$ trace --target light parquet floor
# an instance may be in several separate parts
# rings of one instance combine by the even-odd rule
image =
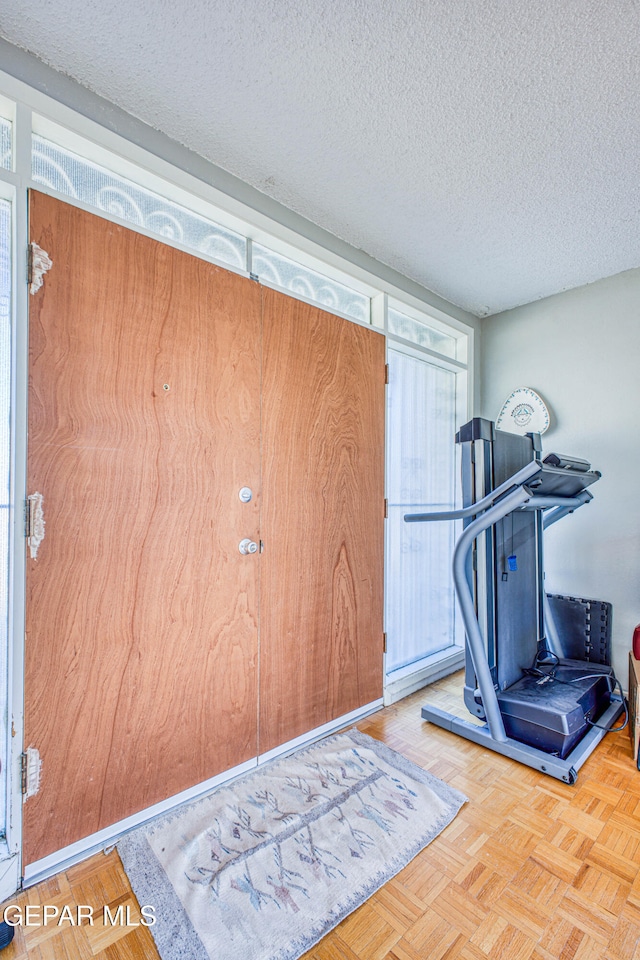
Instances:
[[[426,700],[463,715],[460,673],[379,712],[358,725],[362,731],[381,740],[463,792],[470,799],[447,829],[400,873],[306,954],[304,960],[569,960],[640,960],[640,776],[633,763],[628,732],[608,735],[580,771],[576,786],[568,786],[421,721],[419,708]],[[32,960],[134,960],[158,958],[147,927],[102,927],[97,920],[94,926],[17,928],[15,942],[2,953],[2,960],[28,957]],[[13,899],[17,904],[88,904],[101,916],[103,905],[130,905],[132,920],[137,919],[137,906],[116,852],[96,856]]]

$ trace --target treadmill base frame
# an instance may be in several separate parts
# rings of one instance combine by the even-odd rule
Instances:
[[[569,784],[574,784],[577,779],[578,771],[624,710],[624,704],[618,697],[612,696],[610,705],[598,720],[599,727],[593,726],[566,758],[562,759],[510,738],[500,741],[493,738],[487,724],[479,725],[429,705],[423,706],[421,713],[423,719],[466,739],[526,765],[550,776]]]

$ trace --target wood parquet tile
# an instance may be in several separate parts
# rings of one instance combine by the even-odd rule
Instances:
[[[420,706],[427,700],[465,716],[460,696],[461,676],[456,674],[359,723],[360,730],[384,742],[467,794],[469,800],[452,824],[395,877],[304,956],[304,960],[560,960],[640,960],[640,775],[634,766],[628,732],[608,735],[579,772],[577,785],[570,787],[421,721]],[[2,953],[2,960],[157,960],[158,956],[148,927],[102,926],[97,919],[94,925],[17,928],[14,943]],[[138,907],[116,853],[96,856],[11,900],[19,904],[92,904],[101,916],[102,907],[128,906],[133,923],[139,916]]]

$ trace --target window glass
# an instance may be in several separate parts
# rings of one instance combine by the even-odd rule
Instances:
[[[260,280],[282,288],[297,296],[313,302],[329,310],[366,323],[370,323],[370,301],[369,297],[258,244],[254,243],[252,247],[252,273],[258,276]]]
[[[10,121],[0,117],[0,168],[8,170],[12,170],[12,124]]]
[[[438,352],[455,360],[457,343],[456,338],[435,329],[389,306],[388,313],[388,322],[389,332],[419,345]]]
[[[35,134],[32,141],[32,175],[34,180],[50,189],[81,201],[88,205],[144,228],[162,238],[180,243],[215,260],[244,270],[246,266],[246,242],[245,238],[108,170],[69,151]]]
[[[450,522],[404,523],[404,514],[455,509],[456,484],[455,447],[456,374],[432,363],[389,349],[390,381],[388,391],[388,497],[386,630],[387,634],[387,674],[455,644],[455,601],[451,567],[456,526]]]

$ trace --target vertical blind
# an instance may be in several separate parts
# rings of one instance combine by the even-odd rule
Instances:
[[[451,568],[455,528],[451,522],[408,524],[404,522],[404,514],[453,509],[455,502],[456,476],[455,462],[456,374],[452,371],[393,349],[389,349],[390,382],[388,392],[388,486],[389,514],[387,540],[387,590],[386,613],[387,645],[387,674],[455,644],[455,607]]]

